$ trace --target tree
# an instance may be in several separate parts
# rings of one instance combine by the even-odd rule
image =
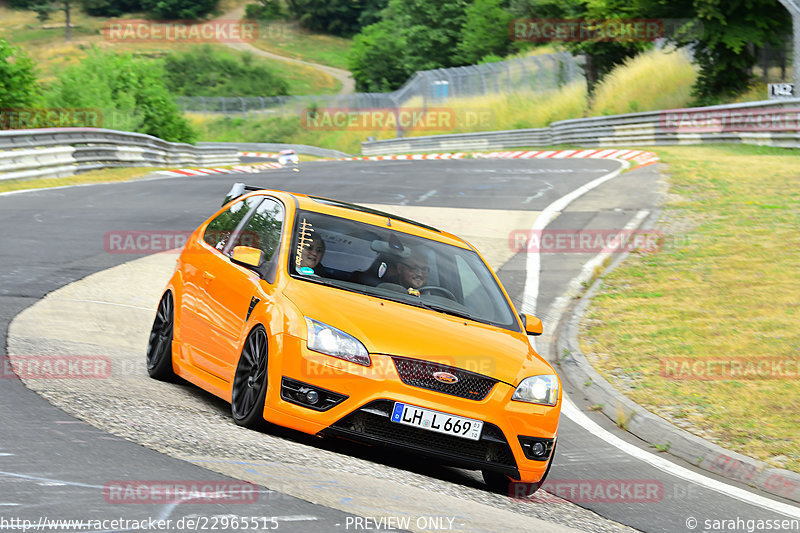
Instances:
[[[344,36],[351,36],[359,32],[366,26],[379,21],[381,11],[386,7],[388,0],[287,0],[287,4],[291,13],[303,27],[313,30]]]
[[[97,17],[117,17],[126,13],[135,13],[143,10],[141,0],[82,0],[82,7],[87,14]]]
[[[408,78],[412,71],[406,69],[401,60],[405,46],[405,41],[397,36],[393,24],[389,21],[383,21],[367,27],[359,34],[355,36],[351,51],[348,57],[348,66],[356,83],[356,90],[367,92],[379,92],[397,88]]]
[[[643,14],[637,0],[513,0],[511,7],[515,15],[532,18],[577,19],[584,21],[600,21],[612,19],[627,19],[639,17]],[[583,54],[587,60],[584,69],[589,93],[591,94],[597,83],[616,66],[622,64],[626,59],[634,56],[649,47],[651,43],[639,41],[607,41],[600,38],[568,41],[563,44],[574,55]]]
[[[457,56],[457,50],[461,29],[466,19],[466,8],[469,4],[468,0],[389,0],[388,6],[382,12],[383,20],[366,28],[356,37],[349,58],[349,66],[359,90],[384,91],[396,89],[415,71],[449,67],[462,65]]]
[[[65,15],[65,39],[67,42],[71,41],[71,33],[72,29],[71,18],[72,9],[76,3],[75,0],[33,0],[29,2],[19,2],[18,5],[25,5],[26,9],[32,10],[37,13],[37,18],[42,22],[48,21],[53,12],[61,10]]]
[[[766,45],[782,46],[785,36],[791,33],[791,16],[774,0],[736,0],[725,2],[710,0],[641,0],[644,6],[655,16],[678,18],[696,17],[702,24],[702,31],[673,36],[672,41],[681,46],[689,46],[701,71],[693,92],[698,104],[716,103],[721,99],[733,97],[747,89],[752,79],[751,69],[757,60],[749,45],[758,47]]]
[[[34,103],[39,93],[34,64],[22,50],[11,45],[0,37],[0,110],[31,107]]]
[[[460,33],[466,19],[466,9],[469,4],[468,0],[390,0],[384,14],[384,20],[390,21],[396,33],[403,38],[406,44],[402,58],[403,66],[410,72],[463,65],[456,57]]]
[[[212,12],[217,7],[217,0],[141,0],[141,4],[142,8],[155,18],[165,20],[197,20],[201,19],[206,15]]]
[[[466,9],[466,21],[461,31],[460,40],[457,46],[457,56],[459,61],[468,64],[473,64],[477,63],[487,56],[504,56],[508,54],[511,43],[511,38],[509,32],[509,24],[514,16],[503,7],[504,0],[476,0]]]

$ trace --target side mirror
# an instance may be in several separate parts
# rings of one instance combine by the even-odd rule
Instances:
[[[232,262],[250,268],[256,268],[260,267],[263,261],[263,252],[259,249],[246,246],[237,246],[233,248],[231,258]]]
[[[520,315],[526,334],[531,335],[537,336],[543,334],[543,326],[542,321],[538,318],[532,315],[523,314],[521,313]]]

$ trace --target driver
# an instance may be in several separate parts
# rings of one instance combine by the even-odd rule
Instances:
[[[428,260],[427,256],[415,248],[409,257],[401,260],[397,266],[397,277],[396,282],[406,288],[411,289],[418,289],[426,285],[429,271]]]

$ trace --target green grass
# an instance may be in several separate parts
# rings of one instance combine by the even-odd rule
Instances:
[[[352,45],[352,39],[313,33],[299,27],[295,22],[279,21],[268,23],[261,23],[258,38],[252,44],[258,48],[281,55],[347,70],[347,56]]]
[[[669,167],[669,195],[658,225],[665,237],[663,247],[657,252],[632,256],[619,268],[607,276],[601,292],[594,299],[586,319],[582,346],[600,372],[614,384],[617,375],[628,373],[635,385],[626,393],[631,399],[667,418],[676,410],[701,434],[713,436],[722,446],[769,462],[780,456],[788,458],[772,463],[800,472],[800,387],[800,374],[791,379],[747,380],[673,380],[662,375],[662,362],[680,356],[694,361],[778,359],[800,363],[800,328],[797,317],[800,306],[800,236],[800,152],[786,149],[742,145],[707,147],[660,147],[655,150]]]
[[[88,16],[75,7],[72,12],[72,41],[68,43],[64,41],[63,12],[55,12],[50,20],[43,25],[32,11],[14,10],[0,5],[0,36],[23,48],[37,64],[40,80],[45,83],[54,82],[59,71],[68,65],[78,64],[86,55],[86,50],[93,46],[155,57],[163,56],[173,51],[186,51],[197,44],[188,43],[132,42],[107,42],[101,32],[106,19]],[[254,62],[262,64],[288,81],[290,94],[337,94],[341,89],[341,82],[329,75],[310,67],[291,65],[284,61],[253,57]],[[328,37],[307,34],[308,46],[318,45],[327,47],[324,54],[334,54],[343,49],[342,45],[327,43]],[[233,50],[218,43],[214,48],[230,55],[242,56],[242,52]],[[302,42],[302,35],[298,33],[296,40]]]
[[[45,188],[92,183],[106,183],[132,180],[144,177],[150,174],[165,169],[146,167],[146,168],[139,167],[135,168],[120,168],[96,170],[72,176],[60,178],[44,178],[0,181],[0,192],[7,192],[21,190]]]

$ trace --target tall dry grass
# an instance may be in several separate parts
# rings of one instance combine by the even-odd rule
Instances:
[[[596,88],[590,110],[590,116],[597,116],[686,107],[692,102],[691,91],[699,73],[684,51],[666,50],[651,50],[631,58],[608,74]]]

